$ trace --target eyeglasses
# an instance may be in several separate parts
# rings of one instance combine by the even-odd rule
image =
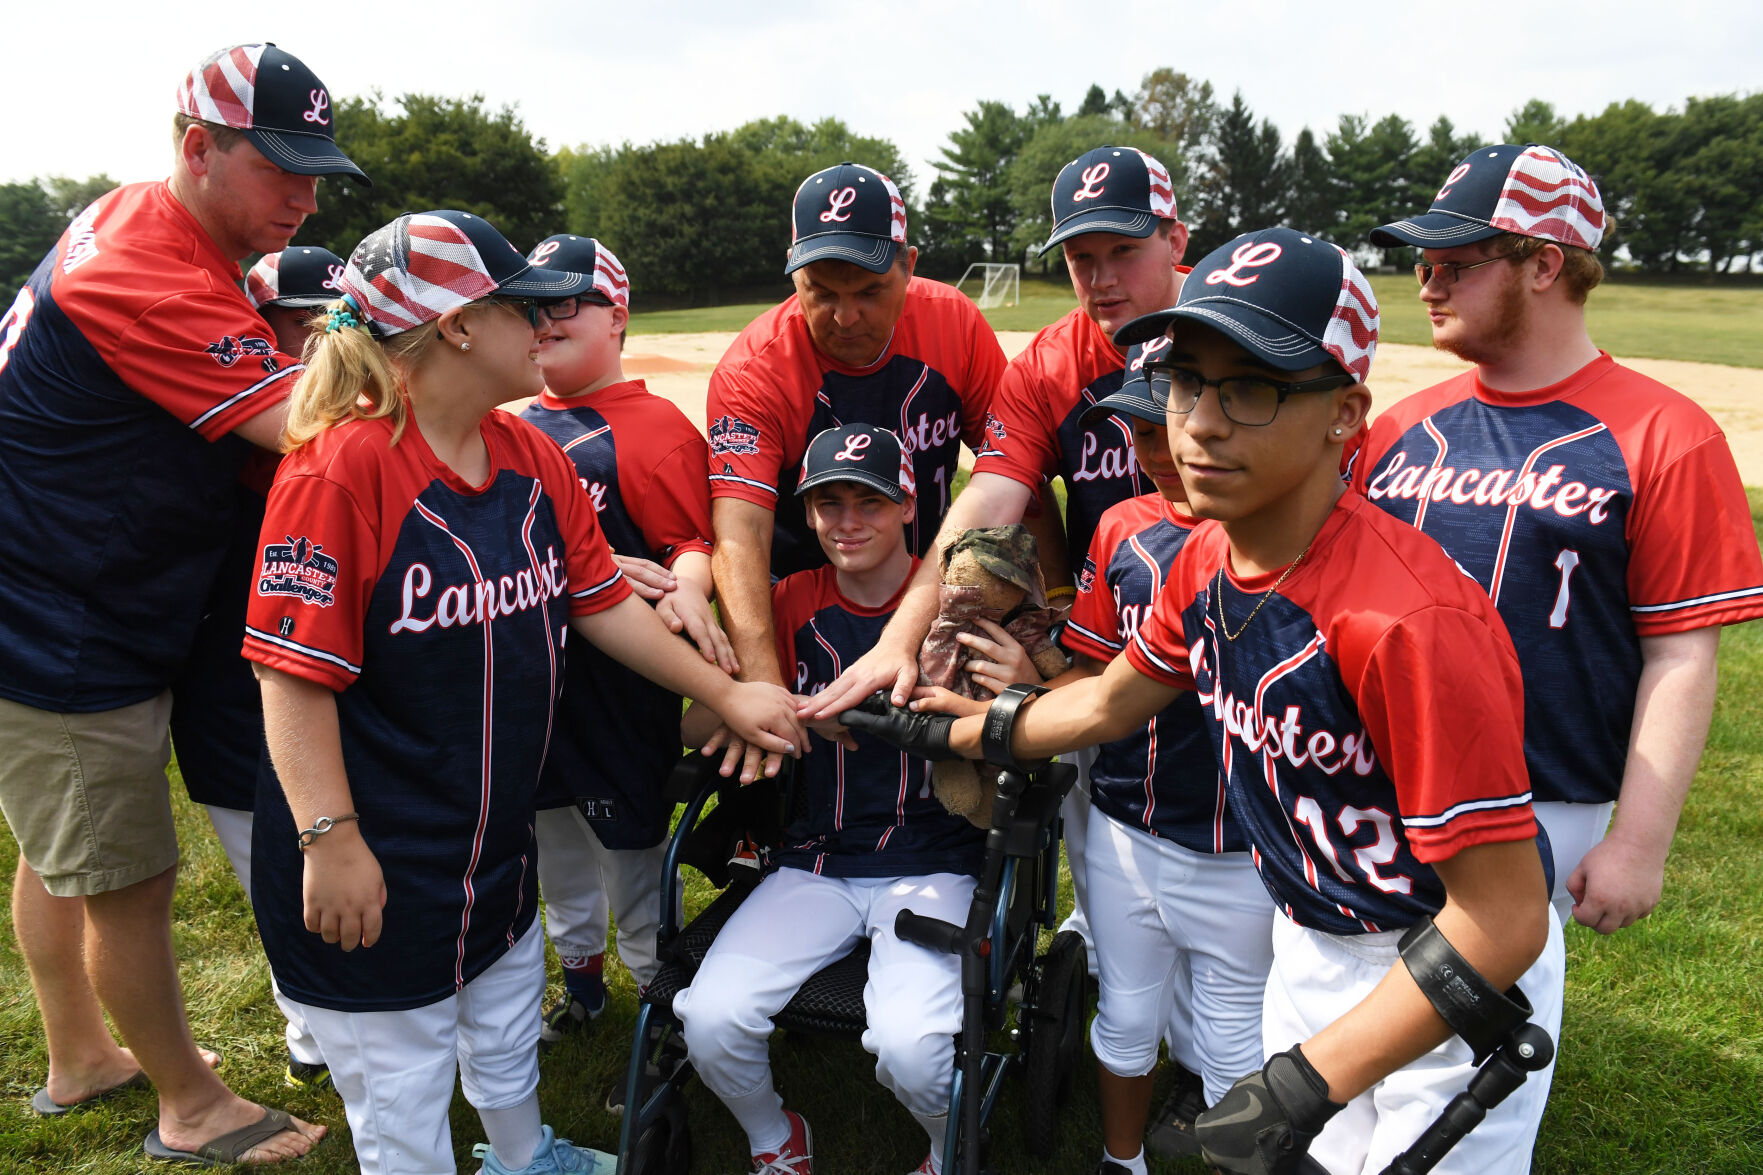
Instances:
[[[600,295],[589,295],[585,294],[565,298],[552,302],[542,304],[539,308],[547,319],[554,321],[562,321],[575,317],[583,306],[612,306],[613,302]]]
[[[537,330],[539,323],[539,307],[536,303],[522,299],[499,297],[484,298],[484,305],[505,309],[524,318],[531,328]]]
[[[1144,368],[1155,395],[1165,397],[1170,411],[1184,415],[1194,410],[1205,387],[1215,389],[1221,410],[1228,419],[1239,425],[1257,427],[1271,424],[1284,401],[1292,394],[1323,391],[1349,386],[1357,382],[1354,376],[1344,374],[1325,376],[1303,381],[1283,382],[1256,376],[1233,376],[1218,380],[1206,379],[1191,369],[1164,363],[1146,363]]]
[[[1420,285],[1424,287],[1431,281],[1435,273],[1439,275],[1441,285],[1447,287],[1454,284],[1462,273],[1502,260],[1519,256],[1515,253],[1506,253],[1471,263],[1418,261],[1414,267],[1415,275]]]

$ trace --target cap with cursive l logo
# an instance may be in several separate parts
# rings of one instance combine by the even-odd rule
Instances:
[[[1091,150],[1066,165],[1056,177],[1051,200],[1054,229],[1040,252],[1045,253],[1070,237],[1091,232],[1108,232],[1138,238],[1149,237],[1160,220],[1177,220],[1177,209],[1169,172],[1157,159],[1134,148],[1105,146]]]
[[[1332,361],[1363,383],[1368,377],[1378,338],[1379,312],[1373,290],[1350,256],[1338,246],[1293,229],[1280,227],[1244,234],[1206,255],[1186,278],[1176,306],[1136,318],[1117,331],[1113,340],[1121,346],[1158,337],[1177,319],[1192,320],[1226,335],[1265,364],[1279,371],[1298,371]]]
[[[1370,243],[1385,248],[1407,245],[1423,249],[1444,249],[1477,242],[1509,231],[1587,250],[1596,250],[1605,231],[1605,212],[1599,189],[1586,172],[1559,151],[1547,146],[1503,144],[1477,149],[1457,165],[1445,179],[1427,212],[1372,229]]]
[[[893,502],[899,503],[915,491],[910,455],[895,432],[871,425],[855,424],[824,430],[813,438],[804,455],[796,493],[799,497],[815,486],[838,481],[856,482],[877,490]]]
[[[875,273],[884,273],[893,265],[898,247],[906,243],[906,218],[904,201],[896,185],[886,176],[866,166],[845,162],[810,175],[800,186],[794,198],[792,214],[792,244],[785,270],[786,275],[818,260],[843,260]]]
[[[255,309],[273,305],[291,308],[311,308],[324,305],[343,296],[342,280],[346,263],[342,258],[322,247],[291,247],[280,252],[264,255],[246,276],[246,297]]]
[[[177,110],[191,117],[237,129],[267,158],[285,171],[303,175],[346,175],[365,186],[372,185],[366,174],[337,147],[329,90],[303,62],[269,42],[226,47],[208,56],[192,70],[177,89]]]
[[[611,250],[594,238],[568,234],[555,234],[541,242],[528,253],[527,260],[531,265],[576,272],[592,276],[592,288],[583,293],[601,298],[611,305],[629,308],[629,282],[625,269]]]

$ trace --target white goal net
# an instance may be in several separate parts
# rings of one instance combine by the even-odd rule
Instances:
[[[956,288],[973,297],[982,310],[1007,305],[1016,306],[1020,299],[1020,263],[975,263],[970,265],[956,284]]]

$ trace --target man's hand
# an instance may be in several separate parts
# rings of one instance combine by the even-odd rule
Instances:
[[[643,558],[621,555],[615,552],[611,555],[614,563],[630,582],[636,594],[645,599],[653,601],[661,600],[665,595],[678,587],[677,579],[671,571],[657,563]]]
[[[1230,1175],[1299,1175],[1308,1146],[1343,1105],[1328,1099],[1328,1085],[1304,1057],[1296,1045],[1291,1050],[1273,1055],[1263,1069],[1239,1079],[1216,1105],[1200,1113],[1195,1120],[1195,1135],[1206,1161]]]
[[[919,678],[916,650],[900,651],[879,643],[849,666],[828,686],[805,702],[801,710],[805,717],[831,718],[860,705],[873,694],[880,692],[896,705],[905,706]]]
[[[347,952],[357,947],[372,947],[382,931],[382,913],[387,894],[381,867],[353,822],[335,825],[303,851],[303,906],[305,927]]]
[[[885,693],[878,691],[862,701],[859,705],[840,714],[839,720],[848,729],[872,735],[911,754],[935,761],[958,759],[964,757],[949,749],[950,731],[955,719],[948,715],[912,712],[892,705]]]
[[[1627,927],[1648,916],[1662,899],[1664,860],[1658,853],[1633,846],[1612,835],[1592,848],[1568,877],[1565,887],[1575,902],[1572,913],[1575,920],[1602,934],[1609,934]]]

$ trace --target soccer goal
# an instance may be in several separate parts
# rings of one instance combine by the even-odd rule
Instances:
[[[974,297],[981,310],[1007,305],[1019,305],[1021,265],[1016,263],[975,263],[970,265],[956,284],[956,288]],[[975,281],[980,285],[980,291],[976,297],[967,287]]]

